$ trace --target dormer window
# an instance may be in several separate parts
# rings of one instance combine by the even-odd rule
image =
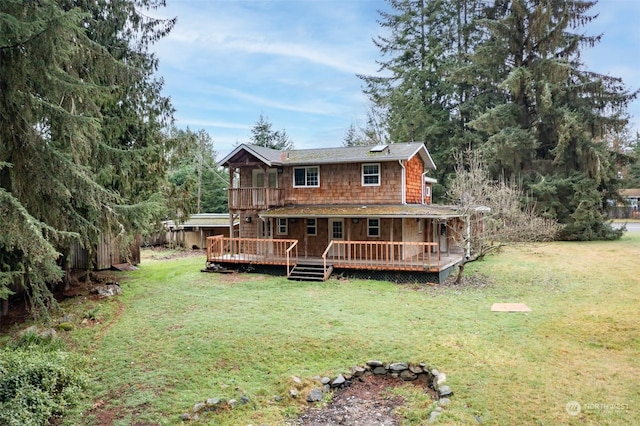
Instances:
[[[362,164],[362,186],[380,186],[380,163],[372,163],[370,164]]]

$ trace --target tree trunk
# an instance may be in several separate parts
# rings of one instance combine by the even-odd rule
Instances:
[[[466,263],[464,260],[463,262],[459,264],[459,268],[457,276],[455,282],[456,285],[459,285],[461,282],[464,270],[465,264]]]

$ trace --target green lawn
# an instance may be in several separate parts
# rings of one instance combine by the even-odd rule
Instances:
[[[79,327],[64,336],[74,348],[90,357],[93,379],[85,414],[70,419],[68,423],[94,425],[110,420],[115,424],[180,424],[179,414],[190,410],[194,403],[213,397],[234,398],[247,395],[251,402],[230,411],[208,417],[204,424],[227,425],[279,425],[300,411],[307,403],[290,399],[287,391],[294,386],[291,375],[300,376],[309,387],[315,375],[335,376],[369,360],[423,362],[445,373],[455,394],[437,424],[477,424],[476,415],[486,424],[599,425],[640,424],[640,293],[639,276],[640,234],[614,242],[560,243],[511,249],[466,267],[467,276],[487,276],[488,286],[433,287],[360,280],[331,280],[324,283],[289,282],[285,278],[253,274],[224,275],[200,273],[205,258],[186,257],[170,260],[146,256],[139,270],[122,274],[123,295],[101,303],[73,300],[66,304],[67,311],[98,319],[100,324]],[[425,424],[433,405],[420,391],[402,390],[408,402],[401,412],[407,425]],[[529,313],[490,313],[493,302],[525,302],[533,311]],[[569,401],[579,401],[583,411],[571,417],[565,408]],[[283,396],[282,401],[273,401],[274,394]]]

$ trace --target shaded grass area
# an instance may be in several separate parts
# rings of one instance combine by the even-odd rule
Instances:
[[[369,360],[423,362],[446,373],[455,395],[437,423],[442,424],[524,424],[640,424],[640,301],[639,274],[640,236],[625,236],[620,242],[556,243],[533,247],[512,248],[485,261],[467,264],[466,275],[482,282],[486,276],[489,285],[453,287],[414,286],[362,280],[330,280],[324,283],[292,282],[284,278],[252,274],[217,275],[200,273],[205,258],[186,257],[169,260],[155,255],[146,257],[138,271],[126,273],[122,295],[99,306],[100,323],[92,327],[75,329],[66,336],[74,347],[89,356],[93,375],[91,401],[83,416],[68,420],[74,424],[180,424],[179,414],[190,410],[194,403],[213,397],[232,398],[249,397],[250,402],[231,411],[210,415],[200,423],[222,425],[255,424],[278,425],[300,412],[307,403],[288,398],[294,374],[310,386],[313,375],[335,376]],[[401,388],[407,404],[399,410],[407,425],[425,424],[433,403],[418,389]],[[530,313],[490,313],[493,302],[523,302],[533,309]],[[573,417],[565,408],[569,401],[580,402],[582,411]],[[80,309],[74,301],[66,309]],[[284,398],[274,402],[274,394]]]

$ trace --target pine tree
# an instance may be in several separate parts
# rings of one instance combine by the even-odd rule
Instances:
[[[485,157],[491,165],[494,176],[502,175],[518,177],[538,200],[538,209],[565,225],[561,238],[570,239],[615,238],[618,234],[604,224],[604,206],[608,198],[613,198],[618,186],[614,155],[606,142],[607,135],[622,130],[627,123],[625,108],[635,94],[627,91],[620,79],[596,74],[584,69],[580,61],[580,48],[594,45],[600,38],[580,34],[576,31],[595,18],[587,13],[595,3],[590,1],[548,1],[514,0],[495,2],[494,15],[481,22],[487,30],[487,37],[476,50],[470,69],[483,76],[493,104],[471,122],[469,126],[486,135],[487,141],[483,146]]]

